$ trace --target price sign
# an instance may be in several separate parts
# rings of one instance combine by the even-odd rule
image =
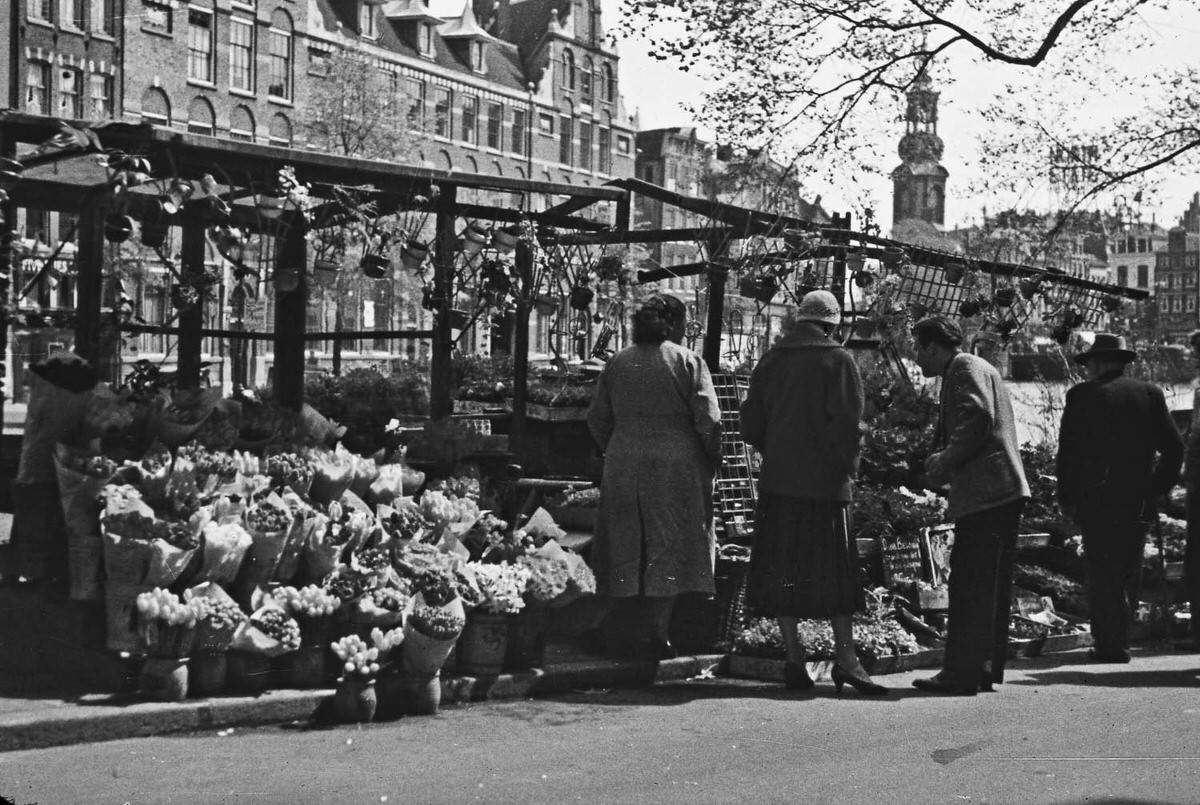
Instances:
[[[881,547],[881,557],[884,581],[887,586],[892,586],[900,579],[914,580],[923,578],[923,564],[920,544],[917,539],[900,539],[885,540]]]

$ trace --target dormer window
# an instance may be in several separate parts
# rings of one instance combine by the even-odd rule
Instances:
[[[362,37],[372,39],[377,39],[379,35],[376,14],[377,9],[374,4],[365,1],[360,4],[359,23],[359,32]]]
[[[480,73],[484,72],[484,48],[485,46],[483,41],[476,40],[470,42],[469,53],[470,51],[470,66],[473,71]]]
[[[485,49],[489,40],[494,39],[477,23],[471,3],[465,5],[461,18],[444,23],[437,33],[460,63],[468,67],[475,73],[486,73],[486,57]]]
[[[397,34],[412,48],[425,58],[433,58],[435,54],[435,46],[434,31],[446,21],[430,12],[427,0],[393,0],[382,5],[382,14],[395,26]],[[364,4],[380,5],[380,0],[361,0]]]
[[[420,54],[424,56],[433,56],[433,26],[426,24],[421,24],[417,26],[417,47]]]

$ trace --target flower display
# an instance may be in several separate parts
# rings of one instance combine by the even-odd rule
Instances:
[[[393,649],[402,644],[404,637],[404,632],[403,628],[396,628],[386,631],[376,627],[371,630],[371,642],[378,651],[380,657],[384,657]]]
[[[291,523],[291,514],[287,509],[269,500],[265,500],[248,509],[245,515],[247,528],[253,533],[268,534],[287,530]]]
[[[197,619],[197,610],[189,603],[185,603],[176,595],[162,588],[156,588],[147,592],[139,593],[136,599],[136,604],[140,617],[146,620],[161,620],[169,625],[181,625],[191,627],[195,626]]]
[[[530,577],[530,570],[525,566],[510,564],[498,564],[468,563],[467,567],[473,575],[482,596],[477,606],[484,611],[500,614],[509,614],[519,612],[525,605],[524,596]]]
[[[281,610],[273,608],[263,608],[253,614],[249,620],[250,625],[256,628],[268,637],[278,641],[285,650],[290,651],[299,648],[301,644],[301,635],[298,623]]]
[[[468,498],[462,498],[440,491],[432,490],[424,493],[420,500],[420,510],[422,515],[440,528],[456,523],[475,523],[480,517],[480,511],[476,502]]]
[[[265,472],[271,479],[273,486],[280,487],[287,486],[298,492],[306,492],[310,487],[313,477],[313,467],[306,459],[295,453],[285,452],[268,456],[265,463]]]
[[[213,477],[221,481],[230,481],[236,476],[238,468],[233,456],[226,452],[216,451],[210,451],[198,442],[193,441],[179,448],[176,454],[177,459],[183,459],[192,463],[197,480]]]
[[[381,608],[394,612],[400,612],[404,610],[411,599],[410,595],[403,590],[395,587],[377,587],[368,593],[372,603]]]
[[[379,517],[379,524],[386,535],[402,540],[421,539],[432,530],[434,523],[423,515],[420,508],[415,505],[401,505]]]
[[[352,677],[356,675],[366,678],[374,677],[380,670],[379,658],[380,650],[375,647],[369,647],[365,641],[357,635],[348,635],[331,644],[331,649],[342,662],[343,677],[339,681]]]
[[[232,633],[247,617],[233,600],[207,597],[196,597],[191,599],[190,603],[195,612],[197,623],[206,626],[215,631],[228,631]]]

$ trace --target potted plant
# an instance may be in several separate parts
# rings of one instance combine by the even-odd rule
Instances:
[[[902,263],[906,256],[906,252],[903,248],[896,246],[889,246],[884,249],[880,258],[885,267],[889,269],[895,269]]]
[[[508,254],[514,251],[520,237],[520,226],[515,224],[510,226],[492,230],[492,245],[500,254]]]
[[[1122,307],[1122,301],[1119,297],[1108,295],[1101,298],[1101,306],[1104,311],[1110,313],[1117,312]]]
[[[1032,300],[1041,289],[1041,283],[1040,279],[1033,277],[1024,277],[1019,280],[1018,287],[1021,294],[1026,300]]]
[[[104,234],[107,241],[114,243],[121,243],[127,240],[133,233],[135,226],[134,220],[130,215],[114,213],[106,216],[104,223]]]
[[[328,286],[334,284],[341,267],[339,261],[329,258],[316,258],[313,263],[314,277],[318,283]]]
[[[591,288],[584,284],[578,284],[571,288],[569,296],[569,304],[572,309],[583,311],[588,309],[594,298],[594,292]]]
[[[992,297],[992,301],[997,307],[1006,308],[1011,306],[1015,301],[1017,297],[1017,289],[1009,285],[999,287],[995,290]]]
[[[965,275],[965,267],[963,263],[956,261],[947,262],[943,269],[943,275],[947,284],[955,285],[959,284]]]

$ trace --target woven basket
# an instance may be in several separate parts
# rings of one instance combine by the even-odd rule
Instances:
[[[670,629],[671,640],[680,650],[710,652],[726,651],[746,622],[746,595],[749,565],[747,561],[735,561],[718,558],[714,572],[715,593],[711,596],[686,595],[680,597],[673,616]]]

